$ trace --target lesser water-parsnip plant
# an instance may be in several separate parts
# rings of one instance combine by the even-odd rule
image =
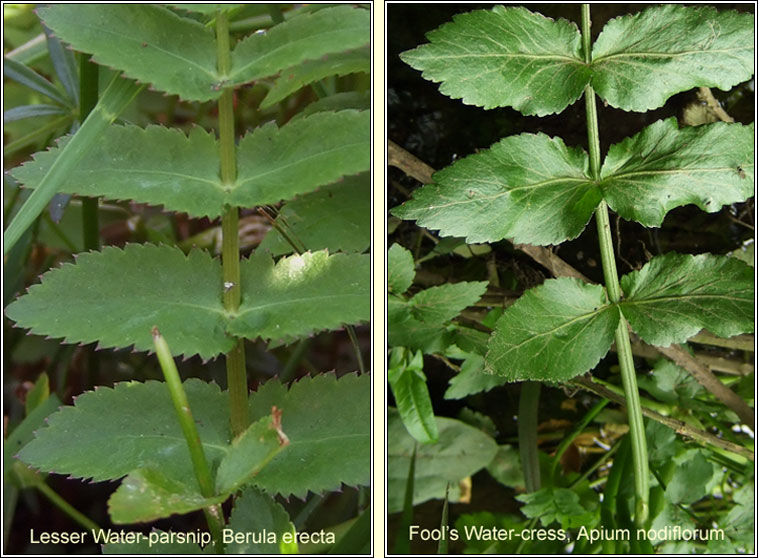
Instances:
[[[495,7],[460,14],[427,35],[428,43],[400,54],[401,60],[438,85],[440,93],[486,110],[508,106],[526,116],[544,117],[562,112],[579,100],[585,105],[578,146],[541,132],[510,135],[428,177],[430,169],[391,143],[389,162],[427,185],[416,190],[390,211],[396,239],[388,254],[390,384],[398,411],[389,413],[389,513],[406,510],[396,533],[397,550],[408,551],[412,506],[430,498],[461,500],[466,478],[485,467],[499,482],[526,492],[518,497],[528,521],[475,513],[456,523],[458,541],[470,527],[560,528],[564,535],[538,542],[468,538],[468,552],[650,552],[656,544],[680,545],[674,537],[656,540],[639,532],[677,525],[684,529],[731,528],[752,489],[752,440],[733,436],[731,424],[755,426],[751,394],[746,402],[680,345],[692,338],[728,338],[754,331],[753,268],[740,258],[706,253],[659,253],[622,275],[617,270],[618,218],[656,229],[673,209],[692,204],[710,214],[754,196],[754,125],[724,120],[691,127],[673,117],[658,119],[602,150],[597,104],[616,109],[614,122],[624,122],[625,113],[642,113],[662,107],[673,95],[696,88],[729,90],[754,75],[753,15],[710,7],[658,6],[610,20],[593,35],[589,5],[574,6],[581,26],[565,19],[552,19],[523,7]],[[459,399],[511,382],[520,382],[517,448],[494,443],[495,425],[490,418],[471,412],[457,420],[435,417],[436,402],[425,375],[423,354],[435,357],[456,371],[444,399]],[[551,458],[536,445],[541,384],[583,386],[601,396]],[[624,404],[628,431],[589,471],[562,479],[556,474],[570,445],[611,401]],[[504,285],[495,244],[506,239],[547,268],[556,278],[520,282],[539,285],[520,292]],[[593,284],[548,249],[581,236],[594,216],[603,283]],[[427,263],[444,255],[487,260],[486,272],[475,277],[473,264],[444,271],[457,279],[448,285]],[[613,347],[622,385],[587,376]],[[630,529],[631,539],[588,540],[576,534],[579,529]],[[719,515],[693,505],[709,493],[732,503],[734,513]],[[749,549],[752,527],[746,533],[731,529],[729,542],[708,549]],[[687,374],[680,365],[696,374],[686,397],[670,375]],[[658,359],[651,374],[641,372],[640,345]],[[421,229],[415,241],[403,241],[407,224],[393,218],[415,221]],[[703,447],[685,445],[671,428]],[[490,311],[484,315],[465,310],[473,306]],[[683,543],[676,551],[705,548]],[[507,129],[507,116],[492,117]],[[436,129],[425,120],[427,134]]]
[[[371,548],[366,488],[359,489],[351,511],[319,537],[308,537],[308,518],[328,493],[368,485],[370,468],[370,384],[355,327],[370,320],[368,235],[370,147],[369,72],[369,7],[360,5],[62,4],[36,8],[48,36],[50,60],[65,89],[52,110],[39,104],[15,109],[12,120],[63,113],[72,131],[9,172],[9,180],[23,186],[5,208],[4,254],[12,261],[27,259],[42,223],[65,235],[46,210],[51,199],[82,198],[84,228],[95,232],[84,252],[48,272],[5,308],[5,316],[17,327],[67,343],[154,353],[144,365],[161,368],[165,381],[121,381],[114,370],[106,387],[78,394],[59,384],[59,395],[76,395],[74,405],[61,407],[44,374],[27,396],[27,416],[5,442],[5,486],[37,488],[92,534],[107,552],[196,553],[294,553],[300,543],[321,543],[318,549],[361,554]],[[49,488],[44,472],[97,481],[120,481],[107,503],[113,524],[141,524],[202,510],[207,525],[162,523],[155,538],[103,539],[95,524]],[[161,229],[136,218],[149,242],[98,247],[98,200],[117,208],[161,207],[167,227]],[[313,373],[289,384],[314,334],[344,329],[356,372],[338,376],[309,366]],[[287,345],[295,347],[286,377],[250,380],[249,371],[265,361],[249,363],[250,341],[267,341],[270,350]],[[54,96],[56,89],[19,49],[6,59],[6,77],[42,95]],[[173,357],[225,364],[225,388],[197,378],[180,379]],[[254,243],[244,236],[256,216],[268,234]],[[178,226],[190,231],[191,223],[205,223],[214,234],[175,235]],[[290,498],[309,501],[294,518],[285,506]],[[13,146],[12,153],[47,138],[37,135]],[[151,112],[147,98],[165,109]],[[71,64],[75,51],[82,65]]]

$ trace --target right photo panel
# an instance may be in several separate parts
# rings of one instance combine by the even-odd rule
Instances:
[[[755,411],[754,3],[701,5],[393,3],[385,4],[387,91],[387,273],[386,548],[389,555],[447,554],[754,554]]]

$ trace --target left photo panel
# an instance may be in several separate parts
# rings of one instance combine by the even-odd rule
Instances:
[[[3,281],[3,554],[371,554],[372,391],[371,374],[371,5],[345,4],[105,4],[3,5],[4,84]]]

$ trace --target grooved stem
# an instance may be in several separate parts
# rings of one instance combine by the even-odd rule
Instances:
[[[222,218],[223,305],[227,313],[236,313],[241,299],[240,281],[239,238],[238,226],[239,220],[238,208],[234,206],[226,206]],[[230,419],[232,436],[236,437],[245,431],[249,425],[247,397],[248,393],[245,357],[244,339],[238,339],[236,345],[226,356],[227,381],[230,400]],[[224,186],[230,186],[236,181],[236,154],[234,120],[233,89],[225,87],[218,102],[220,161],[220,176]],[[217,41],[217,65],[219,73],[222,77],[228,75],[231,66],[230,51],[229,26],[226,13],[219,10],[216,21]],[[217,85],[223,87],[223,81]]]
[[[615,334],[616,343],[622,379],[627,405],[635,478],[635,522],[638,527],[643,527],[647,521],[648,515],[649,485],[648,458],[644,426],[627,324],[619,307],[619,321]],[[598,206],[595,213],[606,289],[611,303],[618,304],[622,297],[617,272],[607,205],[603,199]],[[591,178],[597,182],[600,177],[600,145],[596,102],[594,89],[588,84],[585,90],[586,111]],[[591,22],[589,4],[582,4],[582,32],[585,62],[591,63],[590,34]]]

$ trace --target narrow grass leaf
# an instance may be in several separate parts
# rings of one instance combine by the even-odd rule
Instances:
[[[58,157],[47,170],[35,190],[16,215],[4,233],[4,255],[8,253],[24,232],[39,215],[57,192],[61,183],[100,136],[131,102],[140,91],[142,87],[115,75],[93,110],[71,140],[60,153]]]
[[[725,205],[744,201],[754,194],[754,126],[720,122],[694,127],[678,128],[676,117],[665,120],[657,121],[637,134],[611,147],[601,169],[601,187],[610,207],[624,218],[636,221],[648,227],[660,227],[667,212],[676,207],[693,203],[706,212],[717,212]]]
[[[607,23],[593,45],[592,84],[598,94],[612,106],[626,110],[643,112],[660,107],[674,94],[700,86],[715,87],[725,90],[751,78],[754,68],[754,37],[753,14],[719,9],[710,6],[688,7],[680,5],[653,6],[640,13],[619,17]]]
[[[252,34],[238,44],[232,53],[232,65],[231,74],[225,78],[233,85],[243,84],[253,80],[274,75],[307,60],[317,59],[328,54],[360,47],[370,42],[370,10],[346,5],[342,5],[300,14],[261,33]]]
[[[92,54],[96,62],[122,71],[128,76],[141,82],[152,84],[157,90],[176,95],[187,101],[206,101],[220,97],[219,77],[216,71],[216,45],[212,30],[198,22],[178,15],[164,7],[147,4],[91,4],[75,5],[55,4],[37,9],[40,18],[57,36],[77,50]]]
[[[259,337],[270,339],[280,339],[292,336],[308,335],[316,331],[339,328],[342,324],[355,324],[370,320],[370,260],[368,255],[328,254],[325,250],[286,257],[275,263],[271,257],[263,252],[256,252],[249,259],[241,261],[242,302],[236,315],[232,316],[227,329],[233,335],[252,339]]]
[[[63,106],[71,106],[71,101],[67,99],[61,93],[52,83],[24,64],[8,57],[4,57],[3,66],[3,73],[4,77],[15,81],[59,103]]]
[[[496,325],[495,331],[490,340],[485,362],[487,372],[506,377],[511,381],[528,380],[566,381],[594,367],[607,352],[612,344],[619,317],[618,308],[606,305],[605,289],[597,285],[589,285],[573,278],[560,278],[547,281],[542,285],[528,291],[507,309]]]
[[[429,43],[402,54],[401,58],[417,70],[421,70],[425,79],[441,83],[440,89],[443,94],[486,109],[510,105],[525,114],[543,115],[560,112],[580,97],[591,75],[590,70],[584,63],[581,52],[581,36],[575,24],[562,19],[556,21],[521,7],[511,8],[497,6],[491,10],[479,10],[455,16],[452,21],[427,34]]]
[[[64,338],[67,343],[90,343],[98,341],[101,348],[124,348],[133,345],[135,350],[151,351],[153,347],[151,331],[154,325],[170,340],[173,354],[189,357],[196,354],[206,359],[230,350],[236,342],[224,332],[227,321],[221,300],[222,278],[220,263],[205,252],[194,250],[187,256],[176,247],[128,244],[124,248],[106,247],[100,252],[81,253],[74,264],[66,264],[45,274],[40,284],[32,286],[27,294],[14,301],[6,310],[7,317],[36,334]]]
[[[416,191],[412,199],[391,212],[397,217],[416,220],[419,226],[438,229],[443,236],[465,236],[469,243],[498,241],[506,237],[518,242],[543,245],[559,243],[576,237],[581,233],[602,197],[601,191],[588,177],[588,155],[580,148],[569,148],[558,138],[551,138],[543,134],[522,134],[503,139],[488,150],[465,158],[434,174],[434,182]]]
[[[43,30],[45,33],[48,51],[53,67],[68,97],[70,105],[78,107],[79,103],[79,72],[74,53],[69,49],[67,49],[59,39],[50,32],[50,30],[43,26]]]
[[[60,106],[41,104],[35,105],[26,105],[14,107],[3,112],[3,122],[7,123],[32,117],[69,114],[70,111]]]
[[[671,253],[654,258],[641,269],[622,277],[621,284],[625,297],[619,306],[632,327],[645,342],[663,347],[683,342],[704,328],[721,337],[754,332],[754,294],[753,269],[742,261],[730,257],[705,254],[697,256]]]
[[[254,484],[272,494],[277,493],[287,497],[291,495],[304,499],[309,491],[315,493],[339,489],[342,484],[350,486],[368,485],[370,480],[371,438],[370,376],[349,374],[337,379],[333,374],[302,378],[288,389],[277,380],[271,380],[249,396],[250,419],[254,421],[268,414],[274,405],[282,411],[281,427],[291,441],[254,479]]]
[[[352,51],[342,52],[326,55],[316,60],[309,60],[283,71],[259,106],[263,109],[269,107],[278,102],[305,86],[330,76],[342,76],[354,73],[369,73],[371,65],[369,48],[367,46]]]

